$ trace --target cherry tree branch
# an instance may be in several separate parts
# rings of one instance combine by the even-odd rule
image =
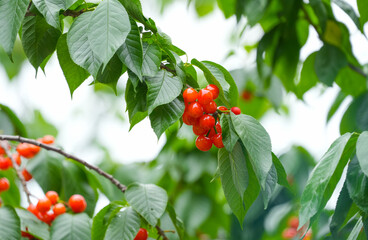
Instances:
[[[8,148],[8,144],[4,141],[0,141],[0,146],[4,149],[6,154],[11,160],[13,167],[15,170],[18,178],[19,178],[22,185],[24,191],[26,195],[28,204],[31,204],[31,202],[30,198],[31,194],[29,190],[28,189],[27,185],[22,173],[19,168],[16,162]],[[5,139],[0,139],[3,140],[7,140]]]
[[[162,236],[164,240],[169,240],[167,236],[166,236],[164,231],[157,225],[155,226],[158,232],[158,234]]]

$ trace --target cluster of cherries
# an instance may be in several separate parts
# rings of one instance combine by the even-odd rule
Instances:
[[[202,151],[207,151],[211,149],[212,145],[214,145],[218,148],[222,148],[224,147],[222,139],[222,130],[218,116],[219,113],[229,113],[229,111],[226,107],[222,106],[217,107],[215,100],[219,94],[219,89],[215,84],[211,84],[198,92],[191,87],[184,90],[183,95],[185,106],[185,110],[182,117],[184,123],[188,125],[192,125],[194,134],[198,136],[196,140],[196,147]],[[238,107],[232,107],[231,110],[236,115],[242,113]]]
[[[282,233],[282,238],[285,239],[291,239],[295,238],[298,234],[297,227],[298,229],[299,222],[298,217],[294,216],[293,216],[288,219],[288,228],[285,229]],[[311,240],[312,235],[312,231],[310,230],[309,230],[304,237],[303,240]]]

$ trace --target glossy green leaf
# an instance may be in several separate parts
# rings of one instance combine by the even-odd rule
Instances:
[[[160,187],[152,184],[130,184],[125,194],[128,202],[150,225],[155,226],[158,220],[163,214],[165,210],[168,201],[168,197],[166,191]]]
[[[229,0],[231,1],[225,0],[217,0],[218,5],[219,7],[222,11],[226,19],[232,16],[235,12],[236,0]]]
[[[146,25],[147,25],[145,17],[143,16],[141,3],[140,2],[139,0],[119,0],[120,2],[124,7],[130,16],[142,23],[146,23]]]
[[[110,60],[118,49],[124,42],[131,29],[129,17],[124,7],[120,4],[118,0],[103,0],[93,12],[89,22],[88,29],[88,40],[93,51],[95,55],[99,56],[103,64],[106,65]]]
[[[354,23],[358,29],[362,31],[361,25],[359,19],[359,18],[356,13],[353,7],[348,3],[342,0],[333,0],[333,2],[343,10],[351,19]]]
[[[126,240],[130,240],[134,238],[137,234],[140,228],[140,218],[137,212],[131,207],[126,207],[122,209],[112,218],[112,219],[107,229],[106,234],[104,239],[109,240],[109,239],[113,240],[115,239]]]
[[[154,77],[157,73],[159,71],[159,67],[161,62],[161,51],[159,47],[155,44],[148,44],[147,42],[143,42],[143,63],[142,67],[143,75],[145,76]]]
[[[192,65],[186,64],[184,66],[184,70],[186,74],[186,78],[187,84],[188,84],[194,88],[199,88],[197,77],[197,73],[195,69]]]
[[[344,53],[336,47],[328,44],[326,44],[316,53],[314,68],[319,80],[328,86],[332,86],[332,85],[336,78],[340,70],[348,64],[347,60]]]
[[[223,114],[223,115],[221,118],[222,135],[223,143],[225,147],[228,152],[232,152],[234,147],[237,142],[239,138],[239,137],[236,132],[232,122],[231,119],[230,115]]]
[[[339,108],[342,102],[346,99],[347,95],[341,91],[340,90],[336,97],[332,105],[329,110],[327,115],[327,119],[326,122],[328,123],[330,120],[334,115]]]
[[[35,237],[42,240],[46,240],[50,239],[49,226],[45,223],[40,221],[37,217],[27,210],[19,208],[17,208],[16,211],[20,219],[21,223],[21,231],[28,232],[34,236]]]
[[[89,38],[88,25],[91,22],[92,12],[86,12],[78,17],[73,23],[70,28],[67,35],[67,41],[69,52],[71,57],[74,62],[88,71],[91,75],[96,76],[102,64],[101,57],[93,52],[91,43]]]
[[[74,91],[88,78],[89,74],[87,71],[78,65],[74,63],[70,56],[67,44],[67,35],[63,34],[59,39],[57,46],[57,55],[61,69],[62,69],[63,73],[68,84],[71,96],[72,96]]]
[[[0,238],[3,240],[7,240],[20,239],[21,236],[20,231],[20,220],[16,212],[13,207],[9,206],[4,206],[0,208],[0,223],[1,221],[0,230]]]
[[[123,45],[118,49],[117,54],[124,65],[126,65],[128,69],[130,69],[141,81],[142,79],[142,74],[143,54],[143,50],[141,41],[140,34],[138,27],[135,21],[131,19],[130,18],[131,28],[131,29]]]
[[[287,180],[287,175],[285,170],[284,167],[280,161],[274,153],[272,153],[272,158],[273,164],[276,170],[277,176],[277,183],[288,188],[290,188],[290,186]]]
[[[300,227],[307,223],[309,219],[315,216],[325,205],[331,196],[342,174],[343,170],[351,155],[354,149],[357,138],[355,134],[347,133],[335,140],[311,173],[301,197],[301,208],[299,214]]]
[[[361,216],[352,230],[347,240],[354,240],[358,239],[358,237],[363,227],[362,217]]]
[[[264,208],[267,209],[269,201],[270,201],[272,197],[276,187],[277,183],[277,173],[276,169],[274,165],[273,164],[267,176],[266,181],[265,189],[263,190],[261,190],[262,198],[263,198]]]
[[[252,164],[257,177],[263,190],[265,189],[266,179],[270,170],[272,165],[271,142],[270,138],[267,132],[261,124],[257,120],[250,116],[242,114],[238,115],[231,113],[231,117],[233,124],[238,136],[242,141],[250,157],[250,160]]]
[[[120,77],[122,74],[123,69],[123,65],[118,56],[115,54],[110,60],[107,65],[103,67],[101,66],[97,74],[96,79],[99,82],[105,84],[109,86],[114,90],[115,94],[117,93],[116,86]]]
[[[151,114],[153,110],[157,107],[171,102],[177,97],[178,97],[181,92],[183,84],[179,78],[164,70],[160,70],[154,77],[147,77],[146,81],[148,88],[147,96],[148,114]]]
[[[138,83],[138,85],[136,91],[134,91],[134,87],[130,79],[129,79],[126,86],[125,97],[129,119],[130,124],[131,124],[130,128],[131,130],[134,126],[134,125],[138,123],[146,117],[148,116],[147,109],[147,105],[146,101],[147,95],[147,87],[145,83]]]
[[[314,67],[315,63],[315,59],[317,54],[315,51],[314,53],[310,54],[304,62],[303,65],[300,75],[300,78],[298,83],[296,86],[296,94],[299,99],[302,99],[304,94],[318,83],[318,78]]]
[[[368,143],[368,132],[366,131],[365,131],[361,133],[358,139],[356,147],[356,153],[361,169],[364,174],[368,177],[368,147],[367,149]]]
[[[54,221],[51,227],[51,240],[77,239],[91,239],[91,220],[86,213],[72,214],[66,213],[57,217]]]
[[[368,6],[368,2],[365,0],[357,0],[358,11],[359,11],[360,17],[360,21],[362,28],[368,20],[368,11],[367,13]]]
[[[177,121],[180,119],[184,112],[184,110],[185,106],[183,101],[176,98],[171,102],[167,104],[161,105],[153,110],[149,116],[151,122],[151,126],[159,139],[162,134],[162,133]]]
[[[344,114],[341,120],[340,127],[340,133],[343,134],[347,132],[360,132],[368,130],[368,93],[366,93],[354,99]]]
[[[13,0],[9,1],[5,0],[0,0],[0,14],[1,18],[0,23],[0,41],[1,45],[4,49],[8,56],[12,59],[12,53],[18,32],[26,12],[29,1],[27,0]]]
[[[26,55],[33,66],[36,70],[40,65],[48,56],[54,52],[59,36],[60,38],[61,33],[60,31],[48,25],[44,18],[39,15],[34,16],[28,16],[24,18],[22,29],[22,44]]]
[[[347,187],[346,182],[345,182],[343,187],[338,198],[335,210],[330,223],[330,230],[333,237],[335,237],[342,226],[348,214],[353,202],[349,195],[349,193]]]

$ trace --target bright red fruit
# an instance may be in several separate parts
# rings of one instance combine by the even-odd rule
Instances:
[[[48,212],[41,214],[42,221],[48,224],[49,225],[51,225],[52,221],[54,220],[56,216],[54,212]]]
[[[201,104],[197,102],[192,102],[194,103],[189,104],[187,110],[187,111],[189,115],[190,116],[194,118],[198,118],[203,115],[203,108]]]
[[[224,111],[228,111],[228,109],[224,106],[219,106],[218,109],[219,110],[223,112]]]
[[[236,107],[232,107],[231,110],[235,115],[239,115],[241,112],[240,108]]]
[[[199,119],[199,126],[204,129],[209,130],[215,126],[215,118],[213,116],[205,114],[206,115],[202,115]]]
[[[201,135],[203,135],[207,133],[208,131],[209,130],[201,127],[202,126],[197,125],[193,125],[193,133],[198,136]]]
[[[6,157],[0,156],[0,170],[6,170],[12,166],[12,163],[10,158],[8,157]]]
[[[10,188],[10,184],[8,179],[4,177],[2,178],[0,178],[0,192],[6,191]]]
[[[222,133],[218,133],[211,138],[211,139],[214,145],[218,148],[222,148],[224,147],[222,139]]]
[[[215,126],[216,130],[215,132],[214,128],[211,128],[211,130],[208,136],[209,138],[213,137],[216,133],[217,130],[217,133],[222,133],[222,129],[220,124],[218,121]]]
[[[0,155],[3,154],[5,154],[5,150],[0,146]]]
[[[209,151],[211,148],[212,147],[212,143],[211,139],[205,136],[201,135],[202,136],[198,136],[198,138],[197,138],[195,143],[197,148],[202,151]]]
[[[47,198],[42,198],[41,200],[40,198],[36,206],[37,210],[41,213],[44,213],[49,211],[51,207],[51,201]]]
[[[187,111],[185,111],[182,117],[183,121],[186,125],[195,125],[197,122],[197,118],[195,118],[191,117]]]
[[[65,208],[64,204],[60,203],[56,203],[58,204],[55,204],[53,208],[53,212],[55,213],[55,216],[58,216],[65,213],[66,211],[66,206]]]
[[[297,229],[299,224],[299,222],[298,217],[294,216],[293,216],[289,218],[288,221],[288,225],[289,227]]]
[[[205,89],[201,89],[198,94],[198,102],[203,105],[205,105],[212,101],[213,99],[213,95],[211,91]]]
[[[216,99],[218,97],[219,93],[219,89],[216,85],[212,84],[208,85],[205,89],[211,91],[212,95],[213,95],[213,99]]]
[[[147,230],[143,228],[140,228],[135,238],[133,239],[136,240],[147,240],[148,236]]]
[[[83,196],[78,194],[77,194],[70,196],[68,203],[73,212],[78,213],[82,212],[86,209],[87,205],[87,204]]]
[[[183,94],[184,102],[188,103],[190,102],[194,102],[196,101],[198,96],[198,92],[194,89],[192,88],[188,88],[184,90]]]
[[[14,159],[19,167],[21,164],[21,158],[19,153],[15,153],[13,154],[12,155],[13,159]]]
[[[57,192],[53,191],[48,191],[46,194],[46,196],[50,201],[52,205],[56,204],[59,199],[59,196]]]
[[[26,182],[27,181],[28,181],[32,179],[33,178],[31,174],[25,169],[23,169],[22,174]]]
[[[212,101],[210,102],[208,104],[204,105],[203,104],[203,108],[204,112],[211,114],[211,113],[215,113],[217,109],[217,105],[216,102]]]
[[[31,158],[35,156],[40,150],[40,146],[39,148],[38,146],[26,143],[21,143],[17,146],[16,150],[20,155],[26,158]]]
[[[39,212],[36,207],[35,205],[31,204],[27,207],[27,210],[37,216]]]
[[[293,228],[287,228],[289,229],[285,229],[282,234],[283,239],[290,239],[294,238],[297,234],[297,230]]]
[[[40,139],[41,142],[45,144],[53,144],[55,140],[56,139],[52,136],[50,135],[45,135],[44,137]]]

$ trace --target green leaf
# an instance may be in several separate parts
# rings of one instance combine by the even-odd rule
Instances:
[[[169,215],[172,222],[175,227],[176,230],[180,238],[180,240],[182,240],[184,236],[184,226],[182,221],[177,215],[174,208],[173,207],[169,202],[166,209],[166,210]]]
[[[27,210],[19,208],[17,208],[16,211],[20,219],[21,223],[21,231],[28,232],[34,236],[35,237],[41,240],[46,240],[50,239],[49,226],[45,223],[40,221],[37,217]]]
[[[59,17],[59,14],[60,10],[66,10],[74,4],[77,0],[33,0],[32,2],[44,17],[49,25],[50,25],[57,29],[61,29]]]
[[[205,75],[206,79],[209,84],[215,84],[219,89],[220,93],[218,98],[223,104],[229,108],[233,106],[238,106],[238,90],[234,80],[228,71],[220,65],[209,61],[203,61],[201,62],[195,59],[192,59],[191,63],[201,69]]]
[[[235,12],[236,0],[217,0],[218,5],[219,7],[222,11],[226,19],[232,16]]]
[[[139,82],[136,91],[134,91],[134,87],[130,79],[129,78],[126,86],[125,97],[125,98],[127,106],[127,109],[129,117],[129,121],[131,125],[130,130],[134,127],[134,125],[138,123],[146,117],[147,117],[147,105],[146,101],[147,95],[147,87],[145,83],[143,83]]]
[[[365,131],[361,133],[357,141],[356,149],[356,153],[361,169],[364,174],[368,177],[368,147],[367,149],[368,143],[368,132],[366,131]]]
[[[247,0],[244,7],[244,14],[249,22],[250,25],[253,26],[261,19],[265,11],[268,4],[268,1],[266,0]]]
[[[359,10],[360,17],[360,21],[362,28],[363,28],[365,24],[368,20],[368,11],[367,13],[368,6],[368,2],[365,0],[357,0],[358,12]]]
[[[109,239],[113,240],[115,239],[126,240],[130,240],[134,238],[137,234],[140,228],[140,218],[139,216],[132,207],[125,207],[118,212],[111,221],[107,229],[106,234],[104,239],[109,240]]]
[[[191,86],[194,88],[199,88],[197,77],[197,73],[195,69],[192,65],[186,64],[184,66],[184,70],[186,74],[186,82]]]
[[[130,16],[137,20],[138,21],[144,24],[146,23],[147,25],[146,21],[145,17],[144,17],[142,12],[142,8],[141,4],[139,0],[119,0],[120,2],[124,7]]]
[[[277,173],[276,169],[274,165],[273,164],[270,170],[266,179],[266,183],[265,188],[264,190],[261,190],[262,196],[263,198],[264,208],[267,209],[269,201],[271,200],[271,196],[272,197],[276,187],[277,183]]]
[[[290,186],[287,180],[287,175],[285,170],[284,167],[280,161],[274,153],[272,153],[272,158],[273,164],[276,170],[277,174],[277,183],[288,188],[290,188]]]
[[[326,43],[316,54],[314,68],[319,80],[328,86],[332,86],[333,83],[337,76],[339,72],[343,67],[347,66],[348,62],[345,55],[341,50],[334,46],[330,45]]]
[[[212,12],[214,9],[215,0],[195,0],[195,9],[199,17],[202,17]]]
[[[40,65],[48,56],[54,52],[59,36],[60,38],[61,33],[60,31],[47,24],[47,23],[43,17],[39,15],[34,16],[28,16],[24,18],[22,29],[22,44],[26,55],[33,66],[36,70]]]
[[[326,122],[328,123],[333,116],[339,108],[342,102],[344,101],[347,96],[346,94],[341,91],[340,90],[336,97],[332,105],[329,110],[327,115],[327,119]]]
[[[245,114],[237,115],[230,113],[233,124],[236,131],[239,137],[242,141],[248,153],[255,172],[258,179],[263,190],[265,189],[266,179],[270,170],[272,165],[271,142],[270,138],[267,132],[259,122],[252,117]]]
[[[128,186],[128,188],[125,194],[128,202],[150,225],[155,226],[158,220],[163,214],[165,210],[168,201],[168,197],[166,191],[160,187],[152,184],[139,184],[135,183]]]
[[[147,77],[146,82],[148,86],[147,99],[148,110],[148,114],[151,114],[153,110],[157,107],[171,102],[177,97],[178,97],[181,92],[183,85],[179,78],[164,70],[160,70],[154,77]]]
[[[333,142],[327,152],[326,152],[313,170],[308,180],[305,188],[302,194],[301,201],[301,208],[299,214],[299,219],[300,221],[299,226],[303,226],[310,219],[316,215],[325,205],[332,194],[342,174],[343,170],[351,155],[353,150],[355,149],[355,145],[357,138],[355,134],[347,133]]]
[[[357,158],[355,155],[354,157],[349,164],[349,165],[346,178],[347,188],[349,192],[349,194],[351,198],[358,207],[367,214],[368,212],[368,179],[364,174],[361,169]]]
[[[7,205],[16,206],[20,206],[21,200],[20,191],[16,183],[18,181],[18,177],[15,172],[11,167],[10,169],[9,169],[5,171],[4,170],[0,171],[0,178],[5,177],[9,180],[10,184],[10,188],[7,191],[1,192],[1,198],[2,204]]]
[[[335,210],[330,223],[330,230],[333,237],[337,237],[336,236],[339,230],[343,224],[349,212],[353,202],[349,195],[346,182],[345,182],[343,187],[338,198]]]
[[[362,217],[361,216],[352,230],[347,240],[356,240],[358,237],[363,227]]]
[[[0,41],[1,45],[4,49],[8,56],[12,59],[12,53],[18,32],[26,12],[29,1],[27,0],[12,0],[10,1],[0,1],[0,14],[1,18],[0,27]]]
[[[3,240],[7,240],[20,239],[21,236],[20,231],[20,220],[13,207],[9,206],[4,206],[0,208],[0,223],[1,221],[0,228],[0,238]]]
[[[67,36],[68,35],[64,34],[59,38],[59,40],[57,44],[57,55],[61,69],[62,69],[63,73],[68,84],[71,96],[72,96],[74,91],[83,83],[85,79],[87,79],[90,74],[84,69],[78,65],[74,63],[70,56],[69,51],[67,44]]]
[[[155,44],[148,44],[147,42],[143,42],[143,60],[142,71],[144,76],[154,77],[157,73],[159,71],[159,67],[161,62],[161,51],[159,47]]]
[[[367,91],[367,79],[357,72],[348,66],[346,66],[340,70],[335,81],[336,83],[341,89],[345,94],[354,96],[355,97],[356,97]]]
[[[353,7],[348,3],[342,0],[333,0],[333,2],[343,10],[351,19],[359,30],[363,32],[363,28],[362,28],[360,23],[359,18],[356,13]]]
[[[368,130],[368,93],[366,93],[354,99],[344,114],[341,120],[340,127],[340,133],[343,134],[347,132],[360,132]]]
[[[110,60],[107,65],[103,67],[101,66],[97,74],[96,79],[99,82],[110,86],[114,91],[116,95],[117,93],[116,87],[119,79],[122,74],[123,69],[123,65],[118,56],[115,54]]]
[[[89,22],[88,29],[88,39],[91,45],[91,47],[95,55],[99,56],[103,64],[106,65],[110,60],[118,49],[124,42],[131,29],[129,17],[124,7],[116,0],[103,0],[93,12]]]
[[[68,32],[67,37],[67,41],[69,52],[71,57],[74,62],[88,71],[91,75],[96,76],[100,67],[102,63],[99,55],[97,55],[93,52],[91,43],[89,39],[88,24],[91,22],[92,12],[86,12],[75,19]]]
[[[313,52],[315,53],[310,54],[304,62],[303,65],[301,72],[299,81],[297,85],[296,86],[296,94],[299,99],[302,99],[304,94],[318,83],[318,78],[316,74],[316,72],[314,68],[316,55],[317,55],[317,52]]]
[[[176,98],[171,102],[167,104],[159,106],[160,107],[155,108],[149,116],[151,122],[151,126],[156,134],[156,135],[159,139],[163,132],[180,119],[184,112],[184,110],[185,106],[183,101]]]
[[[222,115],[221,121],[222,133],[223,143],[225,147],[228,152],[232,152],[234,147],[237,142],[239,138],[234,128],[230,115],[224,114]]]
[[[14,133],[11,134],[16,134],[25,137],[27,137],[27,132],[24,125],[23,124],[14,112],[13,110],[8,107],[2,104],[0,104],[0,114],[1,112],[5,113],[8,118],[12,124],[14,128]]]
[[[126,65],[128,69],[130,69],[141,81],[142,79],[142,74],[143,54],[143,50],[141,41],[140,34],[138,27],[135,21],[131,19],[130,18],[131,28],[131,29],[123,45],[118,49],[117,54],[124,65]]]
[[[54,240],[77,239],[91,239],[91,220],[86,213],[72,214],[66,213],[57,217],[53,222],[51,229],[51,239]]]

